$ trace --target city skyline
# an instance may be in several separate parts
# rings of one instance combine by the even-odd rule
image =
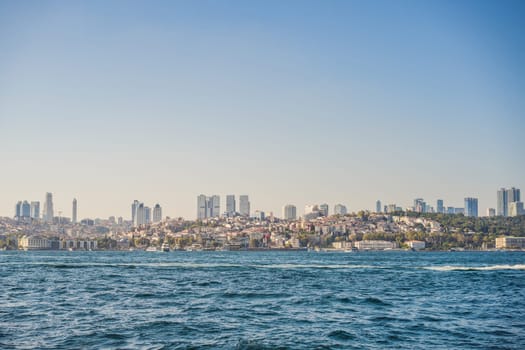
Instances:
[[[407,207],[415,198],[444,199],[448,206],[462,207],[465,197],[478,197],[479,214],[496,207],[495,188],[525,188],[523,154],[525,95],[524,43],[522,25],[523,2],[507,1],[505,7],[489,1],[441,1],[373,2],[239,2],[154,2],[115,2],[110,6],[102,2],[5,2],[0,2],[0,150],[2,158],[0,216],[13,216],[13,205],[22,199],[41,201],[40,213],[44,213],[45,191],[53,192],[54,212],[70,216],[72,198],[79,200],[78,217],[129,216],[129,205],[136,197],[147,203],[161,203],[164,215],[195,218],[195,196],[201,193],[246,194],[250,196],[250,211],[261,210],[278,214],[288,202],[300,209],[311,203],[343,203],[349,212],[374,208],[375,201]]]
[[[236,195],[228,194],[222,197],[217,194],[208,196],[201,194],[197,196],[197,211],[196,216],[164,215],[173,218],[182,217],[189,220],[238,215],[249,217],[253,217],[255,213],[262,213],[284,218],[288,215],[285,207],[293,207],[293,216],[302,217],[315,211],[327,216],[334,214],[343,214],[362,211],[390,213],[396,210],[450,214],[462,213],[466,216],[494,216],[489,214],[492,210],[497,216],[515,216],[524,211],[519,188],[497,188],[495,201],[493,206],[487,206],[485,211],[480,210],[478,205],[479,197],[464,197],[462,201],[463,205],[453,205],[442,198],[435,199],[436,206],[431,202],[419,197],[412,200],[412,205],[395,202],[391,203],[383,202],[379,199],[370,207],[364,207],[353,210],[348,210],[347,205],[339,202],[329,204],[325,202],[317,203],[309,202],[303,206],[303,211],[297,211],[297,204],[290,204],[282,205],[279,211],[274,211],[259,207],[251,208],[250,195]],[[130,220],[133,226],[159,222],[164,219],[162,206],[157,202],[152,208],[135,199],[131,205],[131,212],[129,216],[109,213],[99,216],[83,216],[82,219],[89,219],[113,217],[120,217],[124,220]],[[54,212],[53,193],[47,192],[45,196],[43,215],[39,215],[40,201],[17,200],[14,207],[14,215],[0,215],[0,217],[25,217],[37,218],[49,222],[47,211],[49,202],[51,206],[51,217],[58,217]],[[78,221],[77,199],[74,197],[70,216],[59,208],[56,212],[62,217],[70,218],[73,223]],[[240,205],[236,206],[238,196]],[[502,209],[503,202],[506,209]],[[512,211],[509,209],[513,205]]]

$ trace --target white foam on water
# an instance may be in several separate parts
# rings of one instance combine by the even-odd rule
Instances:
[[[423,267],[424,269],[438,271],[484,271],[507,270],[525,270],[525,264],[517,264],[515,265],[500,265],[478,266],[437,266]]]

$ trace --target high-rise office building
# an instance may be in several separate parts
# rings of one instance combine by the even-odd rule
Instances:
[[[509,216],[515,216],[524,215],[524,203],[522,202],[516,201],[509,203]]]
[[[340,204],[336,204],[334,207],[334,214],[337,215],[346,215],[347,213],[347,209],[345,205]]]
[[[204,195],[202,194],[197,197],[197,219],[200,220],[207,218],[207,197]]]
[[[250,215],[250,203],[248,195],[240,195],[239,198],[240,205],[239,206],[240,215],[242,216],[249,217]]]
[[[235,215],[236,209],[236,204],[235,195],[227,195],[226,198],[226,214],[228,217],[232,217]]]
[[[208,197],[202,194],[197,197],[197,219],[201,220],[207,218],[216,217],[220,217],[220,196],[215,195]]]
[[[136,227],[138,227],[145,224],[145,208],[144,203],[141,202],[136,205],[136,210],[134,220],[135,218],[134,225]]]
[[[135,215],[136,217],[137,208],[139,204],[139,202],[138,200],[134,200],[131,206],[131,214],[132,212],[131,220],[134,226],[135,226],[136,222]]]
[[[72,222],[73,224],[77,223],[77,202],[76,198],[74,198],[72,204]]]
[[[31,210],[31,208],[29,202],[26,200],[24,200],[21,205],[20,217],[25,219],[30,218]]]
[[[146,206],[144,208],[144,224],[147,225],[151,223],[151,208]]]
[[[376,202],[376,213],[381,213],[382,211],[382,207],[381,202],[382,201],[378,200]]]
[[[329,216],[329,208],[328,204],[324,203],[324,204],[319,205],[319,210],[322,215],[326,217]]]
[[[53,206],[52,193],[46,193],[46,199],[44,205],[44,221],[48,223],[52,223],[54,218],[54,210]]]
[[[22,202],[23,201],[18,201],[15,206],[15,218],[17,219],[21,218]]]
[[[211,217],[219,217],[220,215],[220,196],[216,195],[213,195],[209,200],[209,206],[210,210],[209,215]]]
[[[284,220],[296,220],[297,216],[297,213],[296,206],[289,204],[290,205],[285,205],[282,210],[282,216]]]
[[[497,191],[497,216],[510,216],[510,203],[516,202],[520,202],[521,198],[520,197],[520,189],[517,189],[513,187],[509,189],[503,188]]]
[[[493,208],[487,208],[487,216],[490,217],[494,217],[496,214],[496,210]]]
[[[162,220],[162,209],[160,205],[160,204],[157,203],[154,207],[153,212],[153,222],[156,223],[161,222]]]
[[[437,202],[436,209],[437,213],[443,214],[445,212],[443,200],[442,199],[438,199]]]
[[[466,216],[473,217],[477,217],[478,215],[478,199],[476,198],[467,197],[464,201],[465,204],[464,209],[464,215]]]
[[[32,201],[31,204],[31,218],[34,219],[40,219],[40,202],[38,201]]]
[[[424,213],[426,212],[426,202],[421,198],[415,198],[414,201],[413,209],[415,212]]]

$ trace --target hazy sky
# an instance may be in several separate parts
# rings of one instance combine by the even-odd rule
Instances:
[[[225,194],[249,194],[253,210],[274,211],[279,217],[283,204],[296,204],[300,214],[308,203],[345,203],[351,211],[374,208],[376,199],[406,207],[418,196],[434,204],[437,198],[443,198],[446,206],[463,206],[463,197],[479,197],[480,215],[496,204],[496,189],[515,185],[525,191],[525,44],[525,1],[266,1],[0,1],[0,216],[13,216],[16,200],[44,200],[46,191],[54,194],[55,208],[70,217],[72,197],[77,197],[80,217],[130,216],[130,203],[136,198],[151,206],[160,202],[166,215],[195,218],[197,194],[220,194],[225,210]]]

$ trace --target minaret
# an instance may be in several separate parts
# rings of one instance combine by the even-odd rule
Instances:
[[[77,223],[77,202],[76,198],[74,198],[72,204],[72,222],[73,224]]]

